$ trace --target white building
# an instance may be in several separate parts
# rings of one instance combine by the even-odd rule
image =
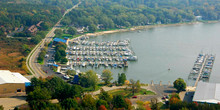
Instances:
[[[24,92],[25,92],[25,87],[30,85],[30,81],[23,76],[19,73],[13,72],[11,72],[7,70],[0,70],[0,94],[9,93]]]
[[[199,81],[197,86],[196,89],[193,99],[193,101],[203,103],[211,103],[215,104],[220,103],[220,83],[211,83]]]

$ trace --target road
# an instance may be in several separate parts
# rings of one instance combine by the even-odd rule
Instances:
[[[31,51],[26,60],[26,64],[29,70],[33,75],[34,76],[39,78],[40,77],[44,78],[48,76],[49,75],[45,73],[42,69],[42,66],[44,66],[37,63],[37,58],[39,54],[40,53],[42,48],[44,48],[45,43],[50,43],[48,42],[52,41],[53,37],[55,36],[54,31],[59,28],[60,28],[60,24],[61,20],[65,17],[65,15],[71,11],[73,9],[77,7],[81,4],[81,0],[79,3],[75,5],[71,8],[66,10],[66,11],[63,15],[62,17],[49,32],[43,40],[42,38],[42,41],[40,43],[36,45],[34,49]]]

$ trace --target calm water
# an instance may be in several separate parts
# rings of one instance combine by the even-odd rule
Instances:
[[[212,73],[211,75],[210,82],[220,82],[219,77],[220,79],[220,68],[218,67],[220,64],[220,23],[206,24],[201,23],[199,24],[189,25],[166,27],[158,27],[149,29],[141,30],[141,32],[131,32],[117,33],[100,36],[90,38],[90,40],[103,41],[113,41],[123,39],[130,39],[131,43],[131,47],[138,57],[138,61],[134,62],[129,62],[129,67],[126,69],[114,69],[109,67],[114,74],[114,79],[117,79],[117,74],[124,72],[127,74],[127,79],[131,79],[139,80],[144,83],[150,83],[152,79],[155,83],[159,83],[160,80],[164,84],[168,84],[168,81],[172,82],[176,79],[180,77],[186,80],[192,67],[195,60],[198,54],[202,51],[205,53],[211,53],[216,54],[216,58]],[[100,74],[104,67],[98,69],[92,68]],[[81,67],[80,70],[84,71],[90,69],[90,67],[84,68]],[[188,81],[186,82],[190,85],[192,85],[192,82]],[[172,69],[168,72],[168,68]]]

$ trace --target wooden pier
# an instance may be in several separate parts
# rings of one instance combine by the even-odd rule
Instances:
[[[198,82],[200,79],[200,77],[202,73],[206,63],[208,55],[205,55],[204,62],[203,60],[202,67],[201,66],[200,70],[198,74],[198,76],[194,85],[194,87],[196,87],[198,83]]]

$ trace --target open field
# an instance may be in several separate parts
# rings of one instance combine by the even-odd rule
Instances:
[[[15,38],[9,39],[5,38],[1,38],[0,41],[0,69],[3,70],[9,70],[13,72],[20,72],[22,74],[27,74],[27,72],[24,67],[22,69],[22,58],[25,58],[24,54],[22,52],[22,45],[26,44],[30,47],[28,48],[31,48],[35,45],[29,43],[29,41],[25,39],[19,39]]]

